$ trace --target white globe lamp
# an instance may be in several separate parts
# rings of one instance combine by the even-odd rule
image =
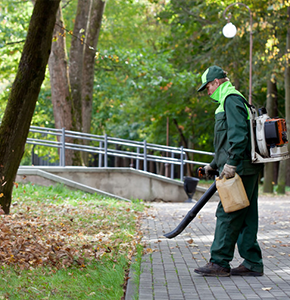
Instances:
[[[222,31],[224,36],[227,38],[232,38],[236,35],[237,31],[236,26],[230,22],[229,22],[224,26]]]

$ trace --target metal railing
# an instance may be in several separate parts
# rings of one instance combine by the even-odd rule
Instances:
[[[125,158],[129,158],[131,162],[135,161],[135,168],[140,170],[140,162],[143,162],[143,170],[147,173],[147,163],[151,161],[157,163],[164,163],[166,167],[170,166],[170,177],[174,179],[174,166],[180,166],[180,179],[183,180],[184,174],[184,168],[185,164],[202,165],[206,165],[212,158],[206,162],[190,160],[187,155],[190,153],[214,157],[214,153],[210,152],[189,149],[182,146],[180,147],[174,147],[149,143],[146,140],[142,142],[110,137],[106,135],[96,135],[66,130],[65,128],[57,129],[32,126],[30,128],[30,133],[40,134],[41,138],[27,138],[27,144],[31,144],[41,146],[59,148],[59,165],[65,167],[65,157],[67,149],[98,154],[98,167],[108,167],[108,157],[111,156]],[[66,142],[68,138],[74,141],[79,140],[86,141],[97,144],[97,146],[86,144]],[[126,150],[115,149],[111,147],[115,146],[126,148]],[[52,136],[53,140],[47,138],[48,136]],[[129,165],[133,167],[133,162]]]

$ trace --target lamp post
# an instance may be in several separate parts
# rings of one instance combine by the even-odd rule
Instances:
[[[236,34],[237,30],[235,26],[230,21],[231,16],[230,12],[226,18],[226,13],[229,8],[235,5],[240,5],[245,7],[248,9],[250,16],[250,40],[249,69],[249,103],[252,104],[252,55],[253,41],[252,34],[253,36],[252,27],[252,15],[251,11],[249,7],[243,3],[239,2],[235,3],[233,3],[227,6],[224,11],[223,13],[223,17],[227,20],[228,23],[223,27],[223,33],[225,37],[229,38],[233,38]]]
[[[166,145],[168,148],[169,144],[169,117],[167,117],[166,126]],[[165,163],[165,176],[168,177],[169,177],[169,163],[167,163],[169,162]],[[169,157],[169,153],[167,148],[166,157]]]

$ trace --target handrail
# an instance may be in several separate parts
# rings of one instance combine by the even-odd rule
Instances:
[[[214,156],[214,152],[209,152],[185,148],[154,144],[146,141],[135,141],[102,135],[97,135],[73,131],[63,129],[48,128],[36,126],[30,126],[30,132],[33,133],[38,134],[36,138],[29,137],[25,143],[47,147],[59,148],[59,162],[60,166],[65,166],[65,151],[70,150],[86,152],[98,154],[99,167],[108,167],[108,156],[121,157],[130,159],[136,161],[136,168],[139,169],[140,163],[138,162],[143,161],[143,170],[147,172],[147,164],[149,161],[154,162],[163,163],[167,166],[171,165],[171,173],[170,177],[173,178],[174,174],[174,165],[180,165],[180,179],[183,180],[184,168],[184,164],[205,165],[209,162],[194,161],[187,158],[187,153],[199,154],[209,156]],[[65,141],[67,138],[83,140],[88,140],[98,146]],[[125,146],[131,148],[126,150],[118,149],[111,149],[113,145]],[[149,153],[150,150],[156,153]],[[46,138],[50,135],[50,139]],[[55,140],[51,140],[52,136]],[[165,157],[162,153],[166,153]]]

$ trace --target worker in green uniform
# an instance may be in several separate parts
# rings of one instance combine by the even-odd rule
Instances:
[[[214,239],[211,248],[211,255],[210,262],[205,265],[194,270],[195,272],[204,276],[228,276],[232,275],[249,276],[263,276],[263,266],[261,250],[257,242],[258,222],[258,181],[259,173],[264,166],[261,164],[251,164],[251,157],[250,115],[245,101],[245,97],[233,86],[227,77],[227,73],[217,66],[211,66],[202,74],[202,84],[198,90],[199,91],[207,90],[208,94],[218,105],[215,114],[214,143],[215,151],[215,156],[211,163],[205,167],[206,174],[210,170],[218,170],[220,173],[220,177],[230,178],[235,176],[235,172],[239,174],[243,183],[251,206],[226,214],[223,208],[221,202],[219,202],[216,213],[217,218]],[[233,258],[236,243],[237,244],[239,253],[243,260],[242,264],[235,268],[231,269],[230,264]]]

